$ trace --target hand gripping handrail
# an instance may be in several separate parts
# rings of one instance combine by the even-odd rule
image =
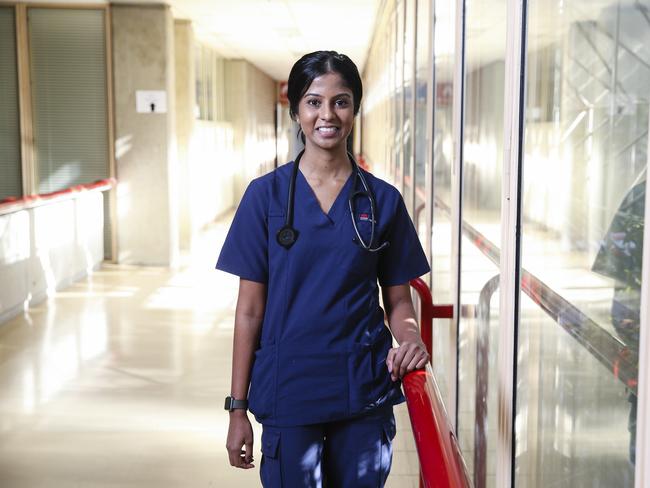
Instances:
[[[56,202],[73,198],[84,192],[91,191],[108,191],[116,185],[116,178],[109,178],[90,183],[73,186],[62,190],[49,193],[29,195],[18,198],[11,197],[0,200],[0,216]]]
[[[420,463],[420,486],[424,488],[471,488],[470,479],[448,416],[430,366],[428,364],[426,369],[414,371],[406,375],[402,381]],[[432,318],[453,318],[453,305],[434,305],[429,288],[424,281],[418,278],[409,283],[419,293],[421,308],[421,334],[430,356],[432,351]]]

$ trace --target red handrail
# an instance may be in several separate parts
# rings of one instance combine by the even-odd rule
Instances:
[[[426,369],[414,371],[406,375],[403,381],[403,385],[419,458],[420,462],[420,486],[427,488],[468,488],[472,485],[454,433],[443,404],[440,393],[429,364]]]
[[[403,380],[403,385],[420,463],[420,486],[426,488],[468,488],[472,486],[455,435],[429,364],[426,369],[414,371],[406,375]],[[419,293],[421,309],[421,336],[431,356],[432,350],[432,326],[434,318],[453,318],[453,305],[434,305],[430,290],[424,281],[418,278],[409,283]]]
[[[0,201],[0,215],[3,215],[52,203],[76,197],[80,193],[88,191],[105,191],[114,187],[116,183],[116,178],[109,178],[90,183],[73,186],[59,191],[49,193],[29,195],[18,198],[9,197]]]

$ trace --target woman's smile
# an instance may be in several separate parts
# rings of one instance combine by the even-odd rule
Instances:
[[[315,129],[324,137],[329,137],[336,136],[339,129],[335,126],[322,126]]]

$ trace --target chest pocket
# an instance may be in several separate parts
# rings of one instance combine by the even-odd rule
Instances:
[[[378,253],[369,251],[363,248],[358,239],[348,213],[341,227],[340,248],[339,262],[342,269],[346,270],[350,276],[363,277],[376,277],[377,271],[377,267]],[[361,208],[355,212],[358,231],[366,244],[370,243],[371,233],[371,224],[369,220],[369,211]],[[376,247],[379,241],[380,229],[376,224],[373,247]]]
[[[285,224],[285,215],[283,211],[276,209],[270,209],[267,216],[267,227],[268,231],[269,249],[277,245],[277,233]]]
[[[267,218],[269,234],[275,240],[275,235],[279,229],[284,225],[285,221],[285,217],[284,212],[278,211],[269,211]]]
[[[377,253],[370,252],[366,250],[359,244],[355,242],[350,237],[340,248],[339,262],[340,266],[348,275],[361,278],[370,277],[376,277],[377,271]]]

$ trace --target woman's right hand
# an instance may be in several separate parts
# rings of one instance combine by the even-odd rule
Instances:
[[[231,466],[246,469],[254,468],[253,460],[253,434],[252,427],[247,415],[247,411],[242,409],[231,412],[226,446],[228,453]]]

